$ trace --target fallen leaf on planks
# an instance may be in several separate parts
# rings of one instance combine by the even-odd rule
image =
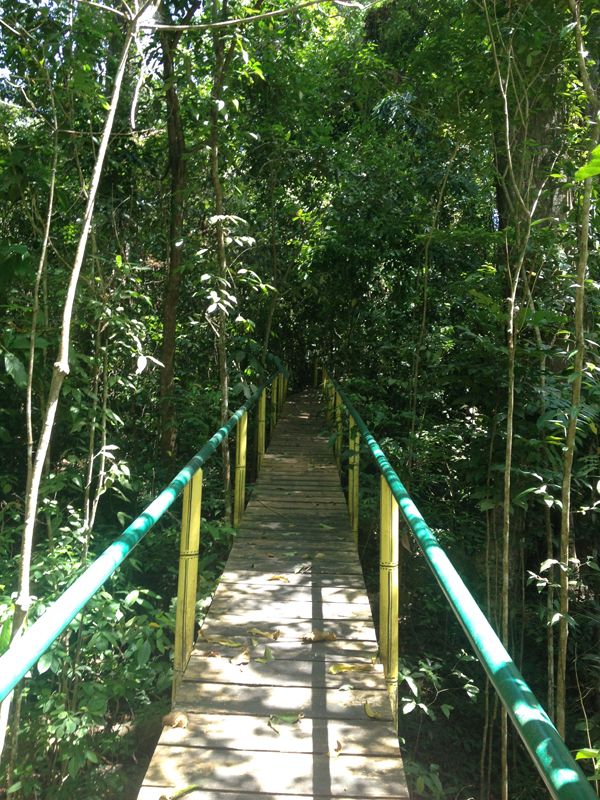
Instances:
[[[373,665],[355,664],[333,664],[328,671],[331,674],[337,674],[345,672],[367,672],[373,669]]]
[[[220,658],[220,653],[216,651],[205,651],[202,655],[203,657],[212,658]]]
[[[290,583],[289,579],[286,576],[282,575],[274,575],[269,578],[268,577],[268,581],[281,581],[286,583]]]
[[[281,723],[294,724],[299,722],[304,717],[304,713],[300,712],[301,713],[287,713],[276,715],[270,715],[268,722],[268,726],[279,735],[281,734],[277,725]]]
[[[168,795],[161,795],[159,800],[178,800],[183,797],[187,794],[195,790],[203,788],[199,785],[191,785],[182,789],[176,790]]]
[[[276,557],[273,555],[275,554],[270,553],[267,553],[267,557],[272,558]]]
[[[266,663],[270,661],[274,660],[274,658],[270,649],[268,646],[265,646],[264,658],[256,658],[255,661],[261,663]]]
[[[298,551],[291,551],[289,552],[283,552],[283,555],[286,557],[291,557],[289,558],[296,556],[297,552]]]
[[[250,659],[250,649],[247,645],[243,646],[238,655],[230,659],[230,661],[233,665],[240,666],[244,665],[249,663]]]
[[[341,742],[337,739],[336,744],[336,745],[333,751],[329,751],[328,754],[329,758],[337,758],[340,754],[342,751],[342,747]]]
[[[330,526],[323,523],[319,523],[319,526],[324,529],[329,530],[331,530],[336,529],[332,526]]]
[[[315,555],[315,559],[324,558],[326,557],[324,553],[323,553],[320,552]]]
[[[282,532],[281,535],[284,536],[299,536],[300,534],[300,532],[290,531],[286,532]],[[294,526],[289,526],[292,527],[296,527]]]
[[[303,564],[295,568],[294,571],[295,574],[302,573],[306,572],[311,570],[311,565],[312,564],[308,563],[307,564]]]
[[[382,715],[372,710],[369,705],[368,700],[366,700],[364,705],[364,709],[368,717],[369,717],[373,719],[381,719]]]
[[[252,628],[247,630],[247,634],[248,633],[255,636],[259,636],[275,640],[282,636],[282,631],[278,630],[273,633],[259,630],[258,628]]]
[[[350,691],[354,689],[354,686],[350,684],[345,684],[341,686],[340,686],[338,690],[339,692],[346,691]]]
[[[254,638],[251,638],[251,642],[253,647],[256,647],[258,644],[258,640]]]
[[[322,631],[315,629],[313,629],[310,634],[306,634],[302,637],[302,641],[308,643],[314,642],[331,641],[336,641],[336,635],[331,631]]]
[[[201,637],[208,643],[220,644],[221,646],[228,647],[238,647],[243,646],[241,642],[229,639],[222,638],[215,636],[206,636],[201,633]]]
[[[186,713],[178,711],[173,711],[168,714],[162,718],[162,725],[173,728],[187,728],[188,724],[188,717]]]

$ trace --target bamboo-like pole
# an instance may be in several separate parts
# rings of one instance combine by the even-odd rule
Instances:
[[[317,388],[318,384],[318,356],[315,356],[314,363],[314,388]]]
[[[349,463],[349,481],[348,490],[349,512],[353,535],[355,544],[358,546],[359,497],[359,457],[360,435],[358,428],[355,423],[354,419],[350,414],[349,419],[349,448],[351,452]]]
[[[286,374],[283,378],[284,382],[283,403],[287,399],[288,391],[288,377]],[[286,370],[289,374],[289,364],[286,363]]]
[[[258,411],[257,463],[257,473],[260,471],[264,457],[266,446],[266,390],[263,390],[259,400]]]
[[[380,507],[381,519],[380,532],[380,651],[384,667],[386,684],[390,697],[396,728],[398,724],[398,632],[399,584],[399,507],[383,474],[381,480]]]
[[[238,526],[241,522],[243,517],[245,505],[246,465],[247,443],[247,428],[248,416],[246,411],[239,421],[237,427],[236,450],[235,487],[233,525]]]
[[[174,666],[172,692],[172,704],[174,702],[194,644],[195,624],[195,612],[200,534],[202,487],[202,470],[198,470],[189,484],[185,486],[183,496],[182,527],[180,545],[180,553],[174,655]]]
[[[338,392],[334,390],[333,403],[334,401],[335,413],[336,431],[337,437],[334,446],[334,452],[338,470],[341,475],[342,434],[342,401]]]
[[[275,429],[277,418],[277,390],[278,380],[279,376],[277,376],[271,385],[270,406],[270,438],[272,438]]]

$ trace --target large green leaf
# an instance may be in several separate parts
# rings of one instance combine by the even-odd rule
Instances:
[[[20,360],[13,353],[5,353],[5,365],[7,373],[12,377],[19,388],[25,388],[27,385],[27,374],[24,366]]]
[[[574,177],[576,181],[581,181],[593,176],[600,174],[600,146],[597,146],[592,152],[589,163],[577,170]]]

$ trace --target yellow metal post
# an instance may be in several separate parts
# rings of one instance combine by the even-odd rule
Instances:
[[[342,400],[338,392],[336,390],[334,394],[336,429],[337,438],[335,439],[334,452],[339,473],[341,474],[341,464],[342,442]]]
[[[270,412],[270,437],[272,438],[274,430],[276,425],[277,417],[277,393],[278,375],[274,380],[271,385]]]
[[[318,356],[315,356],[314,363],[314,388],[317,388],[318,384]]]
[[[238,526],[241,522],[243,517],[245,505],[246,463],[247,441],[247,426],[248,416],[246,411],[237,423],[236,452],[235,489],[233,525]]]
[[[349,421],[349,448],[351,452],[349,463],[349,477],[348,494],[350,518],[355,544],[358,546],[359,496],[359,456],[360,434],[352,416],[350,414]]]
[[[198,470],[184,490],[180,550],[174,657],[174,670],[172,692],[172,702],[175,701],[176,694],[183,677],[194,644],[195,622],[195,613],[200,533],[202,487],[202,470]]]
[[[287,375],[285,376],[284,377],[284,388],[283,397],[283,401],[284,403],[287,398],[288,392],[288,379]],[[286,363],[286,370],[289,374],[289,364]]]
[[[380,509],[380,632],[380,651],[385,673],[386,684],[390,697],[396,728],[398,723],[398,632],[399,584],[399,511],[398,504],[392,494],[386,479],[382,475],[381,480]]]
[[[266,390],[263,390],[259,400],[258,411],[258,418],[257,457],[257,472],[260,472],[265,453],[266,445]]]

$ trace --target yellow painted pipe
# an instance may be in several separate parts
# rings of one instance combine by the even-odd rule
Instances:
[[[266,390],[264,390],[260,397],[258,408],[258,418],[257,457],[257,472],[260,472],[266,448]]]
[[[236,450],[235,485],[234,508],[234,515],[233,520],[234,526],[238,526],[241,522],[243,517],[245,505],[246,465],[247,443],[247,426],[248,416],[246,411],[239,421],[237,427]]]
[[[277,387],[279,378],[279,374],[273,382],[271,386],[270,407],[270,438],[272,438],[275,428],[277,420]]]
[[[194,644],[195,624],[195,612],[200,534],[202,488],[202,470],[198,470],[184,489],[183,496],[182,527],[180,545],[180,553],[174,655],[174,667],[172,693],[173,704]]]
[[[318,356],[315,356],[314,363],[314,388],[317,388],[318,384]]]
[[[342,400],[338,392],[334,390],[335,417],[337,437],[335,441],[334,450],[335,457],[338,469],[338,473],[341,473],[342,436]]]
[[[358,546],[359,498],[359,458],[360,436],[358,428],[355,424],[354,418],[350,414],[349,421],[349,448],[351,452],[349,463],[349,477],[348,494],[350,518],[353,534],[355,544]]]
[[[396,728],[398,724],[398,620],[399,598],[399,507],[383,474],[381,478],[380,510],[380,651],[385,673],[386,686],[389,692]]]

